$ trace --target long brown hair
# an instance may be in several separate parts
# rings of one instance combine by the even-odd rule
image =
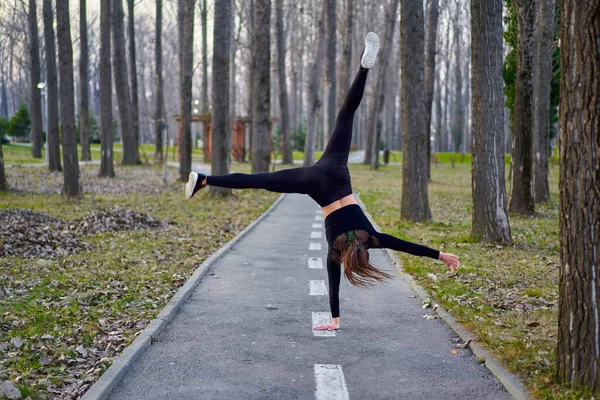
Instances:
[[[368,246],[369,242],[369,235],[367,231],[357,230],[354,237],[350,237],[349,242],[347,234],[340,235],[340,242],[344,241],[344,236],[346,241],[341,252],[341,262],[344,266],[343,272],[347,280],[353,285],[359,287],[367,287],[382,282],[386,279],[390,279],[394,277],[370,263],[369,258]]]

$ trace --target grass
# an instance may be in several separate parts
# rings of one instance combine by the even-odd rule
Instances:
[[[87,192],[81,199],[67,200],[58,194],[38,193],[37,184],[32,182],[31,188],[0,194],[0,208],[22,208],[43,212],[68,220],[84,216],[93,211],[117,205],[132,210],[145,213],[169,222],[166,229],[102,233],[80,237],[92,245],[92,250],[55,258],[37,259],[18,257],[0,258],[0,298],[0,343],[9,343],[18,336],[24,343],[20,350],[11,347],[0,360],[0,378],[5,367],[6,378],[16,383],[24,395],[42,399],[49,394],[63,398],[70,379],[84,380],[85,385],[93,383],[111,363],[112,358],[119,354],[168,302],[176,291],[203,261],[260,215],[279,195],[264,191],[235,191],[235,199],[215,199],[202,192],[191,201],[183,201],[182,184],[174,182],[154,193],[134,190],[114,195],[112,188],[139,179],[160,179],[161,169],[142,167],[117,167],[116,179],[100,181],[112,184],[110,191],[93,188],[89,182],[83,185]],[[7,170],[9,184],[22,176],[34,175],[39,169],[22,168]],[[60,176],[45,173],[46,179],[60,181]],[[80,345],[90,353],[87,358],[78,353]],[[95,174],[98,168],[89,166],[82,169]],[[42,335],[51,335],[54,339],[42,339]],[[59,392],[47,392],[48,387]],[[177,174],[171,169],[171,178]]]
[[[537,206],[535,216],[530,218],[510,214],[510,225],[514,244],[510,246],[477,243],[470,238],[471,220],[471,183],[470,164],[458,165],[454,168],[444,166],[431,168],[432,182],[429,186],[429,199],[433,223],[411,223],[400,219],[401,184],[402,180],[401,166],[386,166],[374,172],[364,165],[351,165],[353,186],[382,230],[388,233],[458,255],[462,266],[455,276],[444,274],[445,268],[441,263],[400,253],[404,271],[410,273],[447,310],[465,327],[489,347],[504,366],[521,378],[534,398],[573,399],[588,398],[585,392],[561,387],[555,380],[555,351],[557,336],[557,318],[559,263],[559,229],[558,168],[550,169],[551,203]],[[433,281],[429,276],[432,272],[439,278]]]

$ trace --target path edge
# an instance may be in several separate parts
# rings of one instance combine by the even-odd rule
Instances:
[[[114,360],[112,364],[88,390],[81,399],[86,400],[105,400],[127,372],[128,369],[162,331],[174,317],[179,309],[183,305],[212,266],[217,261],[237,243],[249,233],[279,205],[285,197],[283,193],[268,209],[241,232],[214,253],[197,268],[192,275],[154,319],[141,331],[133,342]]]
[[[474,341],[475,337],[461,326],[453,316],[446,311],[439,305],[435,311],[446,323],[465,342],[470,339],[469,347],[478,359],[483,360],[485,365],[492,374],[497,377],[511,395],[518,400],[527,400],[530,398],[521,381],[513,374],[506,370],[485,345]],[[391,260],[400,275],[424,301],[434,298],[428,292],[413,279],[411,275],[403,271],[400,260],[393,250],[385,249],[388,256]],[[373,219],[359,196],[355,194],[357,200],[363,211],[376,230],[380,230],[379,226]]]

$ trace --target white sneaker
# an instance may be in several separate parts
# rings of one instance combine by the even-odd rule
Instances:
[[[186,199],[190,199],[196,192],[205,186],[201,183],[207,175],[197,173],[192,171],[189,175],[188,182],[186,183],[185,190]]]
[[[365,48],[362,56],[361,63],[362,67],[366,69],[372,68],[376,61],[378,52],[380,46],[380,42],[379,38],[377,34],[373,32],[368,32],[365,38]]]

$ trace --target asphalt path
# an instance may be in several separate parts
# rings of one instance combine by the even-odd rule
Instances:
[[[319,268],[319,257],[324,263],[327,247],[319,207],[306,196],[288,195],[273,211],[215,264],[155,343],[133,364],[109,399],[455,399],[507,399],[511,397],[497,379],[476,358],[469,349],[456,349],[457,336],[441,319],[425,319],[424,315],[435,315],[432,311],[422,309],[416,294],[401,277],[372,289],[356,289],[343,280],[340,294],[342,328],[332,336],[316,336],[312,329],[313,319],[329,311],[328,297],[320,292],[327,281],[326,270]],[[389,271],[395,270],[384,250],[371,250],[373,263]],[[195,232],[199,240],[204,240],[201,232]]]

